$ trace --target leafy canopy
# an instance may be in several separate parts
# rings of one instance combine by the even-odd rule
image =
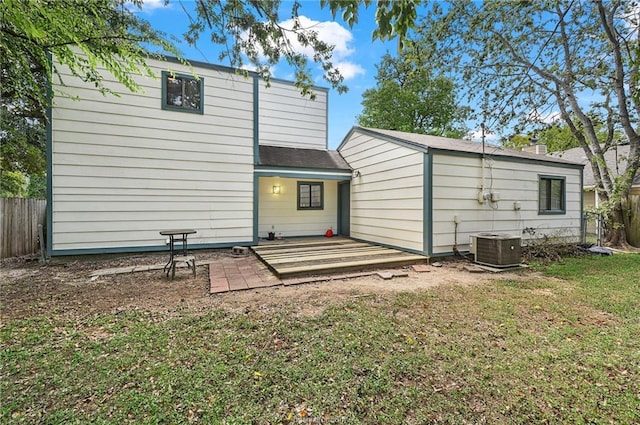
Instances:
[[[2,18],[0,52],[2,63],[2,107],[7,108],[13,113],[43,119],[49,100],[48,86],[46,82],[57,76],[57,64],[52,66],[50,58],[54,54],[57,63],[68,66],[74,74],[84,81],[91,82],[103,93],[114,93],[103,84],[104,76],[99,67],[103,67],[129,90],[136,91],[140,89],[133,78],[133,74],[155,76],[145,62],[149,54],[148,45],[176,54],[176,50],[163,34],[152,29],[148,23],[139,19],[122,0],[62,0],[46,1],[4,0],[0,6]],[[140,7],[143,0],[133,0],[132,4]]]
[[[359,125],[369,127],[458,138],[467,134],[463,124],[466,114],[466,108],[457,107],[454,83],[448,78],[441,76],[432,76],[432,71],[423,64],[425,57],[418,46],[414,45],[412,49],[403,49],[397,58],[387,54],[383,56],[381,63],[377,66],[376,87],[365,91],[363,95],[363,110],[358,119]]]

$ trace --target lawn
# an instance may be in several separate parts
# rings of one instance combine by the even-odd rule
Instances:
[[[605,423],[628,424],[640,422],[640,255],[576,258],[538,269],[544,275],[515,280],[497,280],[487,285],[444,285],[418,292],[381,293],[333,301],[318,315],[296,316],[288,303],[277,309],[185,311],[173,316],[158,316],[146,310],[75,317],[54,314],[30,318],[3,320],[0,330],[2,379],[0,387],[1,423],[125,423],[290,424],[523,423]]]

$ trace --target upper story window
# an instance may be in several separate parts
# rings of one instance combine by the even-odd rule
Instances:
[[[559,176],[549,176],[541,175],[539,178],[539,214],[566,214],[566,182],[565,177]]]
[[[169,110],[173,110],[203,114],[203,103],[204,97],[203,90],[204,82],[202,77],[197,79],[190,75],[172,73],[164,71],[162,73],[162,109]]]
[[[323,210],[323,182],[298,182],[298,210]]]

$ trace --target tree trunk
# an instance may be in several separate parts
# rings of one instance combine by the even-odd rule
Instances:
[[[627,240],[624,216],[625,211],[622,202],[616,202],[611,210],[611,214],[608,221],[609,221],[606,235],[604,239],[604,245],[623,248],[627,249],[631,247]]]

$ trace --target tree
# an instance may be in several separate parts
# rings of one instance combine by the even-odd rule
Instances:
[[[42,175],[46,172],[45,147],[46,136],[44,125],[38,120],[11,113],[4,106],[0,111],[0,184],[2,188],[2,197],[22,197],[25,193],[24,186],[27,182],[27,177]],[[26,192],[27,195],[34,192]]]
[[[152,29],[148,23],[138,18],[122,0],[94,0],[89,2],[78,0],[53,0],[49,1],[5,0],[0,6],[0,13],[2,17],[0,53],[2,60],[2,106],[9,108],[11,113],[43,119],[45,110],[49,103],[48,82],[58,75],[57,68],[59,64],[68,66],[74,74],[84,81],[93,83],[102,93],[113,93],[103,83],[103,68],[127,88],[133,91],[140,89],[131,74],[154,76],[146,61],[151,52],[149,46],[175,54],[179,53],[162,33]],[[134,0],[131,4],[141,6],[143,0]],[[55,56],[56,63],[51,63],[51,55]]]
[[[332,62],[333,47],[321,40],[313,27],[305,27],[300,16],[300,10],[303,2],[299,0],[286,1],[291,4],[286,13],[286,20],[281,20],[283,0],[196,0],[195,13],[189,13],[190,23],[188,31],[184,34],[187,42],[195,46],[206,35],[211,42],[226,47],[217,58],[222,62],[228,61],[232,67],[243,69],[248,63],[267,83],[271,75],[271,68],[283,59],[293,70],[296,85],[303,95],[313,96],[313,81],[309,67],[309,58],[301,51],[307,49],[313,52],[312,57],[313,62],[319,64],[324,72],[323,78],[340,93],[347,90],[339,70]],[[374,39],[388,39],[398,36],[401,47],[406,32],[414,25],[417,15],[417,7],[422,0],[378,0],[376,4],[376,21],[379,27],[371,34]],[[321,7],[329,9],[335,17],[339,14],[348,25],[353,26],[358,22],[359,7],[369,7],[373,0],[320,0]]]
[[[362,100],[363,110],[357,121],[361,126],[459,138],[467,133],[463,123],[466,117],[466,108],[458,107],[455,97],[455,87],[451,80],[442,76],[431,77],[431,71],[422,65],[421,50],[418,45],[411,49],[403,49],[397,58],[386,53],[377,67],[378,72],[376,77],[377,87],[364,91]]]
[[[487,0],[481,3],[470,0],[457,0],[448,4],[432,3],[420,24],[415,41],[434,51],[439,69],[447,69],[467,87],[469,97],[477,99],[484,107],[483,113],[490,118],[490,127],[499,128],[515,125],[516,131],[542,122],[545,115],[557,113],[583,149],[594,172],[598,194],[603,199],[611,229],[606,242],[616,246],[628,246],[624,226],[624,217],[630,213],[627,202],[632,180],[640,165],[640,136],[638,132],[638,119],[640,115],[640,53],[637,10],[633,1],[613,0],[606,3],[600,0],[590,2],[565,0],[508,2]],[[631,146],[628,162],[622,178],[617,179],[604,160],[604,153],[618,142],[619,131]],[[580,99],[592,95],[591,103]],[[604,129],[604,135],[598,133],[599,125]]]
[[[503,146],[515,149],[521,149],[525,146],[535,142],[546,146],[548,152],[554,152],[561,151],[581,146],[569,127],[561,122],[547,125],[541,129],[533,132],[526,136],[518,134],[514,135],[503,141]]]
[[[132,92],[140,89],[131,74],[154,75],[145,61],[151,53],[146,45],[177,55],[176,50],[163,34],[152,29],[149,24],[141,20],[120,0],[53,0],[49,1],[5,0],[0,4],[1,25],[0,58],[2,65],[0,76],[0,110],[1,116],[0,141],[1,166],[0,177],[5,195],[16,196],[24,194],[24,187],[16,184],[15,176],[21,173],[23,185],[29,180],[31,186],[26,195],[42,195],[42,183],[45,170],[45,139],[46,109],[51,103],[53,93],[49,93],[50,82],[54,78],[60,78],[57,70],[60,65],[67,65],[74,74],[84,81],[93,83],[103,94],[112,93],[103,83],[105,69]],[[142,0],[133,0],[132,5],[141,6]],[[50,61],[53,54],[55,62]]]

